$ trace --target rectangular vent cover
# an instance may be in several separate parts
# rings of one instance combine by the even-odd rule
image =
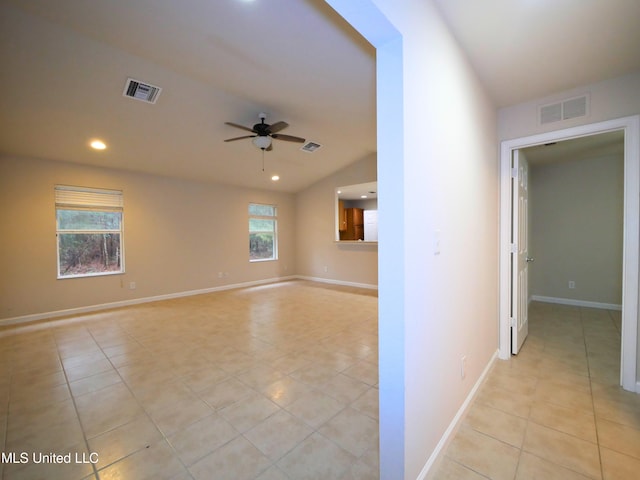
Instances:
[[[155,104],[162,89],[159,87],[130,78],[128,78],[122,95],[149,103]]]
[[[316,151],[318,149],[322,147],[323,146],[319,144],[314,142],[308,141],[310,142],[305,143],[300,149],[305,152],[312,153]]]
[[[539,121],[541,125],[574,118],[582,117],[588,114],[588,95],[583,95],[581,96],[572,98],[556,103],[543,105],[539,107]]]

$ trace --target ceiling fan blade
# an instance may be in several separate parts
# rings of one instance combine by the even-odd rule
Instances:
[[[272,134],[280,131],[288,127],[288,123],[281,121],[279,121],[269,126],[269,129]]]
[[[274,135],[270,135],[275,139],[282,140],[291,142],[304,143],[305,139],[298,137],[289,135],[279,134],[272,134]]]
[[[271,144],[264,150],[268,151],[272,151],[273,149],[273,144]]]
[[[230,122],[225,122],[225,124],[251,132],[257,133],[259,132],[255,132],[252,128],[246,127],[245,126]]]
[[[247,136],[233,137],[235,138],[225,139],[224,142],[228,142],[232,141],[239,140],[243,139],[256,137],[258,135],[245,135]]]

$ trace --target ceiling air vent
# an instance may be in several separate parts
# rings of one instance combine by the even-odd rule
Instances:
[[[313,153],[323,146],[319,144],[311,141],[306,143],[299,149],[301,150],[309,153]]]
[[[578,97],[574,97],[557,103],[543,105],[539,107],[539,121],[541,125],[574,118],[582,117],[588,114],[588,95],[583,95]]]
[[[130,78],[128,78],[123,93],[124,96],[132,98],[150,103],[155,104],[162,89],[159,87],[149,84]]]

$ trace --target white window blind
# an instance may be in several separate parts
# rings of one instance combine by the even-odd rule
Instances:
[[[112,208],[123,209],[123,191],[115,190],[98,189],[83,187],[55,185],[55,200],[56,206],[85,207]]]

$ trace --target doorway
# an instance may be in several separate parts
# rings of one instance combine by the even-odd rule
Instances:
[[[624,225],[623,248],[622,311],[622,331],[620,383],[625,390],[638,391],[636,375],[637,364],[638,302],[638,251],[640,247],[638,237],[639,227],[638,223],[640,194],[640,116],[629,117],[540,134],[502,142],[501,149],[501,195],[500,248],[500,333],[499,356],[502,360],[511,356],[511,276],[510,267],[511,243],[511,159],[514,151],[528,147],[620,130],[624,132]]]

